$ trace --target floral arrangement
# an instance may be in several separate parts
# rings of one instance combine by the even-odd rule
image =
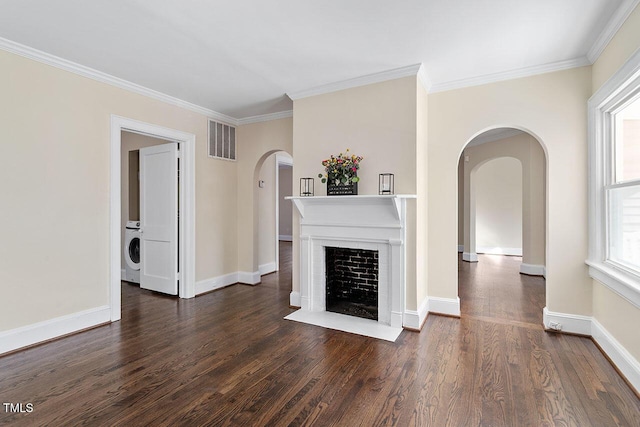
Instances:
[[[356,183],[360,180],[357,176],[357,172],[364,157],[350,154],[348,148],[345,153],[341,153],[337,156],[331,155],[329,159],[323,160],[322,164],[325,168],[325,175],[319,173],[318,177],[321,178],[321,182],[324,183],[328,180],[335,185]]]

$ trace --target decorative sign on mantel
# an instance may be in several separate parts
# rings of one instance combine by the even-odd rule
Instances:
[[[354,155],[349,153],[350,149],[346,149],[345,153],[341,153],[337,156],[331,155],[330,158],[326,159],[321,162],[325,169],[325,174],[318,175],[322,183],[327,183],[327,195],[335,196],[336,195],[357,195],[359,178],[357,172],[364,157]]]

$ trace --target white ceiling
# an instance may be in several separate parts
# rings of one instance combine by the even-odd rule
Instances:
[[[353,78],[422,63],[434,91],[481,82],[586,64],[593,60],[639,0],[456,0],[402,0],[394,2],[386,0],[233,0],[208,1],[204,0],[2,0],[0,8],[0,37],[44,52],[237,119],[289,110],[293,107],[286,94]]]

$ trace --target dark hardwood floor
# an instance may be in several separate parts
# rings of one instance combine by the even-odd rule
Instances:
[[[291,282],[289,244],[281,253],[281,272],[264,276],[261,286],[236,285],[188,300],[165,297],[123,283],[123,312],[121,321],[0,358],[0,399],[4,402],[33,404],[33,413],[9,414],[0,406],[0,424],[29,426],[200,425],[285,426],[289,425],[346,426],[396,425],[401,426],[640,426],[640,401],[588,338],[546,333],[541,328],[541,312],[544,301],[544,280],[518,275],[518,258],[482,256],[479,264],[460,264],[460,288],[463,316],[459,319],[430,315],[421,333],[406,331],[393,343],[283,320],[292,310],[288,305]]]

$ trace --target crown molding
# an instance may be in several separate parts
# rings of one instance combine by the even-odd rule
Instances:
[[[261,122],[276,120],[286,118],[293,117],[293,111],[291,110],[284,111],[266,114],[253,116],[242,118],[237,120],[238,125],[243,125]]]
[[[405,77],[412,76],[416,76],[422,64],[416,64],[408,66],[354,78],[318,86],[310,89],[289,93],[286,94],[294,101],[299,99],[338,91],[367,85]]]
[[[640,0],[623,0],[623,1],[596,40],[587,54],[587,57],[592,64],[597,60],[612,39],[622,26],[626,20],[640,2]]]
[[[0,37],[0,49],[48,65],[103,83],[176,106],[198,113],[218,121],[225,122],[236,126],[239,120],[215,111],[145,87],[111,75],[105,73],[41,51]]]
[[[440,92],[472,86],[477,86],[501,81],[514,79],[574,68],[591,65],[587,56],[573,59],[535,66],[522,68],[508,71],[490,74],[469,78],[433,84],[430,93]]]

